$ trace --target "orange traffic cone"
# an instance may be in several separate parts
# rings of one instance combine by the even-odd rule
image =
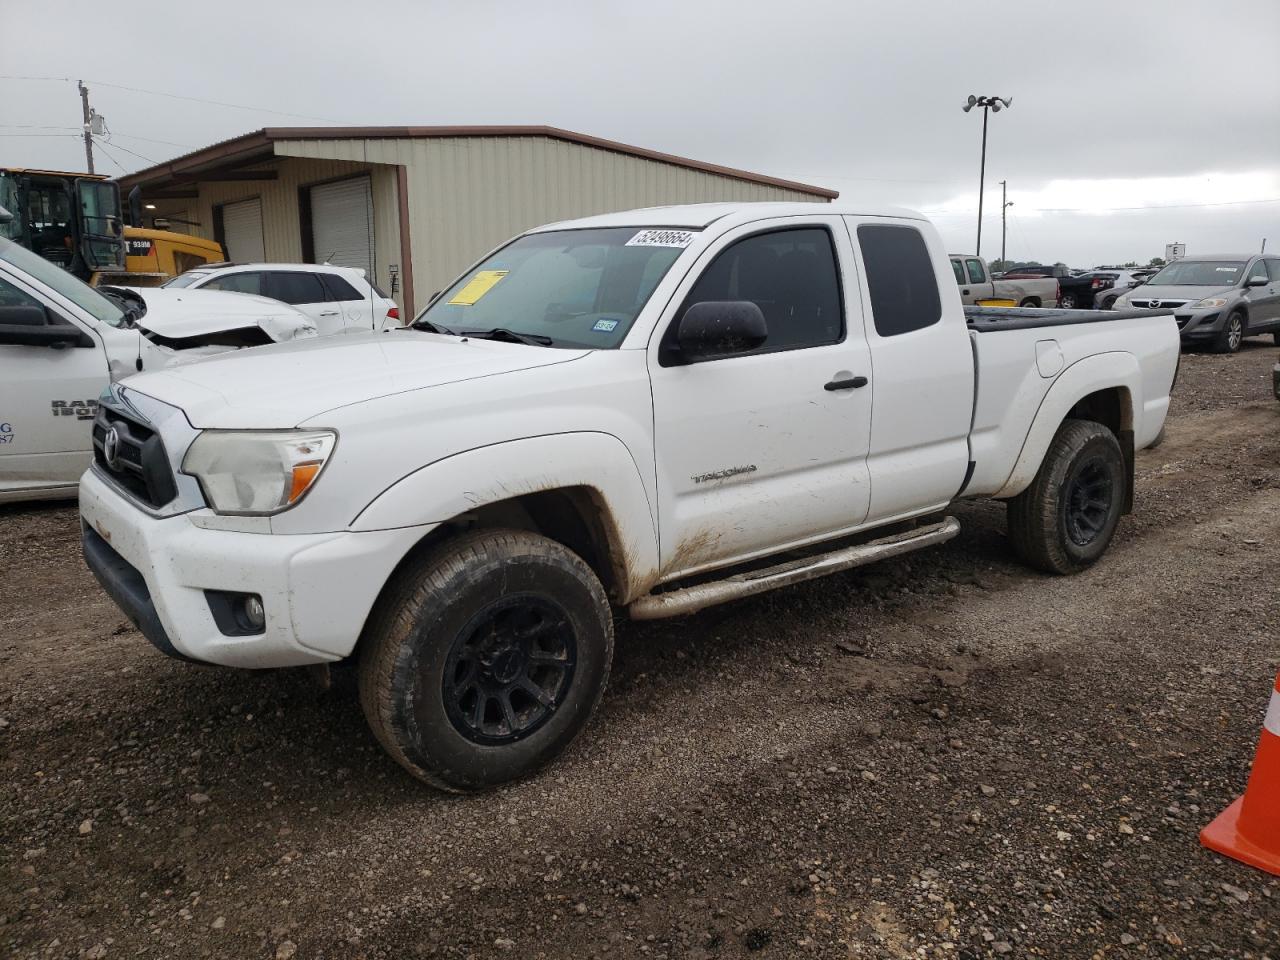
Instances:
[[[1200,839],[1204,846],[1275,875],[1280,875],[1280,676],[1278,676],[1264,721],[1263,730],[1245,793],[1233,803],[1201,832]]]

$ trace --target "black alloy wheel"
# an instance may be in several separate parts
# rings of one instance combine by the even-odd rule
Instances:
[[[563,701],[571,685],[577,658],[577,638],[566,613],[548,598],[528,593],[504,597],[481,609],[453,641],[443,673],[443,695],[447,716],[459,734],[476,743],[494,746],[512,743],[529,735],[546,723]]]

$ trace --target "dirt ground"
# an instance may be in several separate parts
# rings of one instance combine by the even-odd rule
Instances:
[[[302,672],[246,673],[189,666],[156,654],[103,595],[80,563],[76,511],[68,504],[0,509],[0,954],[15,957],[647,957],[1195,957],[1280,960],[1280,881],[1204,851],[1196,832],[1243,788],[1280,653],[1280,409],[1269,391],[1276,348],[1255,339],[1237,357],[1185,356],[1165,444],[1139,456],[1136,506],[1102,564],[1069,580],[1029,573],[1009,556],[1000,504],[957,506],[964,533],[945,547],[666,623],[620,623],[613,683],[589,732],[544,775],[482,796],[449,797],[423,789],[382,753],[365,728],[349,674],[322,692]]]

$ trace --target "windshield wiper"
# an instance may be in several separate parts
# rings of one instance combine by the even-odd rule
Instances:
[[[434,323],[424,318],[420,318],[411,325],[415,329],[422,330],[426,332],[447,335],[457,335],[457,332],[444,326]]]
[[[551,346],[555,342],[552,338],[538,334],[521,333],[505,328],[498,327],[485,331],[464,330],[459,332],[463,335],[483,339],[499,340],[506,342],[520,343],[528,345]]]

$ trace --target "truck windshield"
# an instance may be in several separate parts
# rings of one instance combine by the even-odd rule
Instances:
[[[1201,261],[1179,260],[1166,266],[1147,281],[1150,286],[1232,286],[1239,280],[1245,265],[1243,261]]]
[[[0,239],[0,260],[49,287],[87,312],[98,320],[114,327],[124,326],[125,314],[122,309],[102,294],[57,265],[9,240]]]
[[[658,283],[695,235],[689,230],[629,227],[538,232],[520,237],[468,272],[421,313],[414,323],[452,333],[485,334],[502,331],[555,347],[604,349],[618,347]]]

